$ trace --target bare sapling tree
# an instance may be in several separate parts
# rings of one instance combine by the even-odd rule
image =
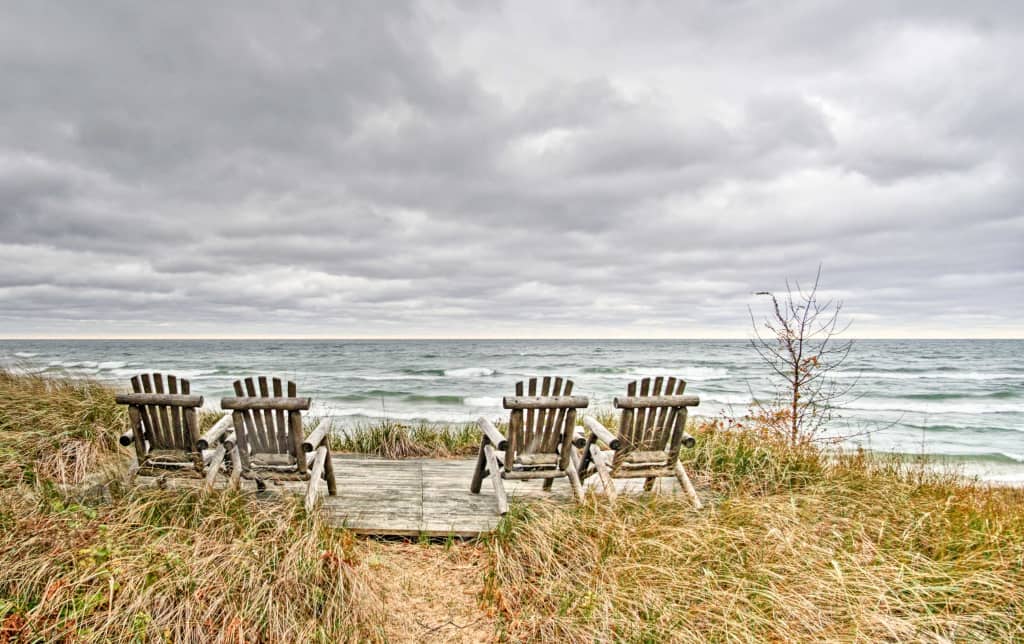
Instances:
[[[842,300],[819,299],[820,265],[812,286],[805,290],[797,281],[792,284],[787,280],[785,293],[760,292],[755,294],[769,296],[773,305],[759,325],[752,308],[750,313],[754,334],[750,344],[775,376],[776,392],[775,409],[767,410],[761,402],[757,403],[764,417],[772,419],[771,424],[793,444],[814,440],[820,436],[835,413],[840,399],[848,393],[852,383],[840,387],[833,374],[846,360],[853,346],[853,340],[842,340],[838,337],[848,330],[849,323],[841,323]]]

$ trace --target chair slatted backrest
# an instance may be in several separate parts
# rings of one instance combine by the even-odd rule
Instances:
[[[642,452],[667,451],[670,462],[678,455],[687,417],[687,406],[661,406],[654,407],[622,408],[618,436],[623,448],[616,455],[616,461],[620,462],[625,455],[633,451]],[[627,397],[668,396],[682,396],[686,386],[685,380],[659,376],[654,378],[645,378],[627,384]]]
[[[518,455],[546,453],[553,454],[563,445],[571,441],[573,429],[575,425],[576,409],[571,407],[563,407],[548,409],[513,409],[510,414],[507,459],[511,459]],[[515,388],[516,396],[570,396],[574,385],[573,381],[566,378],[545,376],[538,383],[538,378],[517,382]],[[562,449],[563,460],[568,458],[568,449]]]
[[[129,411],[130,416],[139,415],[143,432],[143,437],[148,446],[148,450],[179,450],[187,452],[193,452],[200,437],[195,407],[187,407],[175,405],[138,404],[130,406]],[[137,375],[130,379],[133,393],[140,394],[153,394],[190,395],[190,384],[189,380],[170,375],[165,376],[159,373]]]
[[[225,407],[233,409],[232,413],[240,459],[244,468],[249,468],[251,455],[268,454],[287,456],[288,464],[296,466],[301,473],[307,471],[306,460],[302,444],[304,437],[300,407],[308,409],[309,399],[301,400],[297,398],[297,390],[295,382],[261,376],[236,380],[232,385],[238,400],[255,399],[277,399],[277,403],[269,401],[252,408]]]

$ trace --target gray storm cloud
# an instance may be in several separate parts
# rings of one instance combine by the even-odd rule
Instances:
[[[823,262],[827,291],[844,299],[858,336],[1021,336],[1024,332],[1024,88],[1015,77],[1024,53],[1024,19],[1019,3],[788,3],[785,8],[745,2],[549,3],[163,3],[7,3],[0,15],[0,336],[154,336],[173,335],[745,337],[752,291],[780,288],[787,277],[808,277]]]

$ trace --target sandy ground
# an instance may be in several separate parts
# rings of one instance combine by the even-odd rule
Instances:
[[[367,568],[377,592],[384,600],[387,615],[386,636],[391,642],[496,642],[494,616],[481,600],[487,556],[485,549],[471,543],[438,543],[422,544],[392,541],[368,541],[361,565]]]

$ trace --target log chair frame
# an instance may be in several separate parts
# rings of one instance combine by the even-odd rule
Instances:
[[[229,417],[222,418],[204,434],[199,434],[197,410],[203,403],[203,397],[191,394],[190,380],[167,374],[158,373],[143,373],[130,378],[132,392],[116,394],[115,402],[128,406],[130,428],[119,437],[119,444],[125,447],[134,446],[133,462],[129,471],[131,476],[156,476],[163,482],[165,475],[172,473],[188,477],[204,479],[206,485],[212,485],[234,440]],[[232,476],[238,475],[236,466],[232,471]]]
[[[685,432],[688,407],[699,405],[699,396],[684,395],[686,383],[681,379],[660,376],[632,382],[627,387],[627,396],[614,398],[614,407],[621,410],[619,433],[615,435],[592,417],[584,416],[584,425],[590,432],[585,444],[578,471],[581,481],[596,473],[610,501],[615,502],[616,494],[613,480],[619,478],[645,478],[644,489],[649,492],[658,477],[675,477],[691,499],[696,509],[704,507],[678,455],[683,447],[692,448],[695,443],[694,438]]]
[[[508,499],[503,480],[543,479],[543,490],[550,490],[555,478],[567,477],[570,482],[575,500],[581,503],[583,496],[582,484],[578,476],[579,460],[574,447],[582,447],[583,439],[575,434],[576,409],[588,407],[587,397],[571,395],[574,384],[569,378],[545,376],[541,379],[533,378],[515,384],[515,396],[503,397],[503,408],[510,410],[508,439],[485,417],[478,418],[477,423],[482,433],[481,444],[470,489],[473,494],[480,494],[483,478],[491,477],[500,515],[508,512]]]
[[[235,434],[234,450],[238,457],[240,477],[256,481],[258,489],[264,489],[266,481],[299,480],[308,481],[305,502],[306,511],[312,510],[318,497],[317,486],[320,479],[326,480],[329,495],[337,496],[336,482],[329,444],[330,421],[322,418],[308,435],[304,435],[301,412],[310,408],[311,398],[297,396],[295,382],[261,376],[236,380],[233,385],[236,396],[222,398],[221,408],[230,412]]]

